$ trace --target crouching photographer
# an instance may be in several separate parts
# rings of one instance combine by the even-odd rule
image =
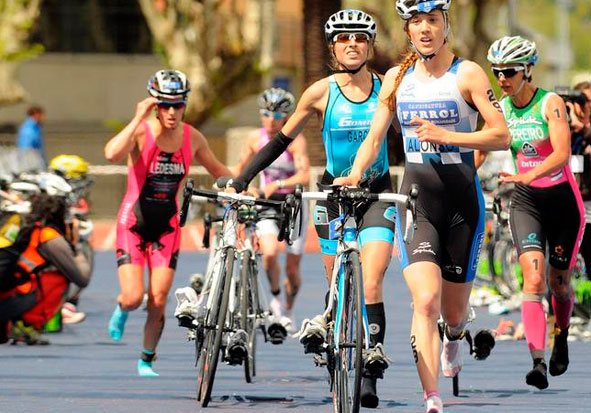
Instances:
[[[564,100],[567,106],[571,133],[571,168],[576,178],[584,202],[586,223],[584,234],[580,249],[580,253],[584,258],[587,274],[587,279],[591,279],[591,165],[591,82],[583,81],[574,86],[573,90],[562,89],[557,88],[557,92]]]
[[[14,343],[23,342],[27,344],[50,344],[39,334],[45,323],[59,311],[65,300],[70,282],[84,288],[90,281],[91,268],[87,260],[80,250],[78,243],[77,224],[67,225],[67,207],[64,197],[39,194],[30,197],[31,211],[24,217],[14,244],[0,250],[0,260],[2,267],[0,274],[0,343],[10,340]]]

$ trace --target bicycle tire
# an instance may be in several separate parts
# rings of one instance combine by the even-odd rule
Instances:
[[[218,363],[219,356],[221,351],[221,347],[229,300],[234,261],[234,256],[235,250],[233,246],[226,249],[224,280],[223,287],[221,294],[221,300],[218,308],[217,321],[213,338],[212,346],[208,348],[203,363],[203,378],[200,386],[201,400],[202,407],[207,407],[211,399],[211,395]]]
[[[247,250],[242,253],[241,264],[241,273],[240,277],[241,281],[240,298],[241,328],[248,334],[248,345],[247,343],[248,354],[244,362],[244,367],[245,381],[250,384],[254,375],[254,370],[256,354],[256,311],[253,293],[256,288],[253,284],[253,271],[251,259],[251,252]]]
[[[344,295],[347,299],[346,306],[343,306],[345,313],[341,323],[342,329],[339,333],[341,339],[347,342],[348,346],[338,349],[335,370],[335,380],[337,391],[337,403],[336,410],[340,413],[358,413],[360,408],[360,401],[362,370],[362,356],[364,336],[363,321],[363,289],[358,252],[349,253],[345,276],[345,288]],[[351,384],[349,379],[351,375],[353,379]]]

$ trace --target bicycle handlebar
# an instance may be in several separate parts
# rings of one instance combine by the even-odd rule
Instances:
[[[185,185],[183,203],[179,215],[180,227],[185,226],[191,200],[194,198],[203,198],[214,199],[223,203],[223,201],[237,203],[244,205],[258,205],[275,209],[283,216],[280,220],[280,230],[278,236],[279,241],[287,240],[290,245],[292,239],[286,238],[291,222],[295,220],[295,215],[297,212],[295,199],[293,195],[289,195],[285,201],[280,201],[256,198],[251,196],[234,193],[229,193],[217,191],[198,189],[195,190],[193,180],[188,179]],[[204,242],[204,246],[209,245],[209,238]],[[212,221],[210,216],[209,228]]]
[[[394,203],[398,205],[403,205],[406,210],[406,220],[404,232],[404,239],[407,243],[413,238],[416,227],[416,203],[419,192],[419,188],[417,184],[412,184],[407,196],[406,195],[395,193],[371,193],[367,188],[349,187],[345,187],[333,185],[327,186],[325,191],[319,192],[302,192],[300,188],[296,188],[295,195],[296,199],[315,200],[327,200],[339,203],[345,201],[373,202],[378,201],[389,203]]]

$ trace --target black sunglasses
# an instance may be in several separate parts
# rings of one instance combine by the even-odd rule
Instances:
[[[159,108],[170,109],[168,108],[180,109],[184,108],[186,105],[186,103],[184,102],[168,102],[160,101],[162,102],[158,102],[157,105]]]
[[[496,78],[499,78],[502,73],[505,78],[511,78],[515,76],[519,71],[523,71],[526,69],[523,67],[508,67],[506,68],[492,68],[493,73]]]

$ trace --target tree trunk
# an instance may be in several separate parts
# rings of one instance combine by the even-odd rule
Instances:
[[[329,16],[341,9],[341,0],[325,0],[321,1],[313,0],[304,0],[303,5],[304,61],[304,85],[307,87],[314,82],[328,75],[329,53],[325,38],[324,26]],[[314,117],[308,123],[304,131],[306,137],[308,142],[308,149],[311,165],[316,166],[320,166],[325,164],[326,158],[321,135],[321,120]]]

